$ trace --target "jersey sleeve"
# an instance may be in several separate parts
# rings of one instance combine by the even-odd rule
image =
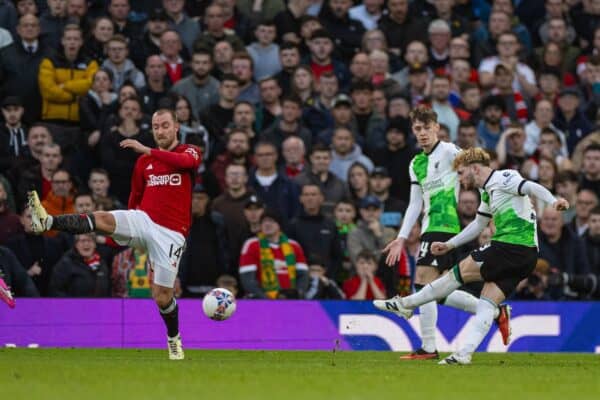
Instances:
[[[497,172],[501,175],[495,179],[498,179],[499,187],[501,190],[515,195],[523,196],[522,188],[526,181],[516,170],[503,170]]]
[[[493,217],[490,206],[490,202],[488,193],[482,190],[480,192],[481,202],[476,213],[484,217],[491,218]]]
[[[137,209],[141,202],[143,195],[145,184],[143,174],[143,170],[141,166],[143,157],[139,157],[135,165],[131,180],[131,189],[129,198],[128,203],[128,209]]]
[[[414,171],[413,165],[413,161],[412,160],[409,164],[409,176],[411,184],[417,185],[421,185],[420,184]]]
[[[260,248],[257,240],[254,237],[253,239],[249,239],[245,242],[241,251],[239,262],[239,273],[241,274],[249,272],[256,272],[258,268],[260,261]]]
[[[151,155],[161,161],[175,168],[196,170],[199,166],[201,161],[201,154],[199,150],[192,146],[188,146],[183,152],[176,152],[157,149],[151,149]]]
[[[297,270],[303,270],[308,271],[308,267],[304,252],[302,248],[298,242],[291,240],[290,239],[290,243],[294,251],[296,259],[296,266]]]

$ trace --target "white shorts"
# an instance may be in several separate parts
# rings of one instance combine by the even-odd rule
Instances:
[[[151,267],[153,271],[153,283],[165,287],[173,288],[177,277],[179,264],[185,245],[185,239],[182,234],[169,229],[155,223],[143,210],[116,210],[111,212],[115,218],[116,227],[112,237],[120,245],[144,248],[147,252]]]

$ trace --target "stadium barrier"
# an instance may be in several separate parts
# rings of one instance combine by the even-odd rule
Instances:
[[[418,315],[407,321],[388,313],[379,312],[368,302],[340,301],[238,301],[236,313],[228,321],[214,322],[203,315],[200,300],[180,300],[180,325],[185,348],[214,349],[282,350],[380,350],[409,351],[420,346]],[[37,347],[149,348],[164,348],[166,331],[152,301],[131,299],[18,299],[16,308],[12,310],[0,303],[0,346]],[[478,351],[506,352],[600,352],[600,302],[514,302],[513,307],[513,340],[508,349],[502,345],[500,335],[494,325]],[[440,307],[437,340],[439,351],[454,351],[463,338],[470,315],[445,307]]]

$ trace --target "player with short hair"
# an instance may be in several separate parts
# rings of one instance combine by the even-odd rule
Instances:
[[[201,162],[201,151],[193,146],[179,143],[178,138],[179,124],[173,111],[166,109],[160,109],[152,115],[152,127],[154,138],[159,148],[150,148],[133,139],[125,139],[120,144],[123,149],[129,148],[142,155],[137,160],[132,177],[131,193],[129,199],[128,210],[98,211],[86,214],[74,214],[50,216],[42,206],[35,191],[29,193],[29,203],[32,213],[32,229],[37,234],[53,229],[75,234],[81,234],[95,231],[111,235],[118,244],[146,248],[150,260],[152,280],[152,294],[167,328],[169,356],[170,360],[179,360],[184,358],[178,323],[178,309],[174,294],[174,288],[180,260],[191,223],[191,202],[194,174]]]
[[[431,251],[431,243],[448,240],[460,231],[460,222],[457,211],[459,188],[456,172],[452,168],[452,162],[461,149],[451,143],[442,142],[438,138],[439,125],[436,112],[424,106],[419,106],[410,113],[411,124],[419,146],[424,150],[413,158],[409,166],[409,173],[412,185],[409,204],[398,237],[385,247],[384,252],[389,252],[385,262],[390,266],[397,263],[403,250],[404,244],[423,207],[424,214],[421,232],[421,248],[418,256],[415,280],[415,288],[417,292],[436,279],[446,270],[450,269],[458,260],[454,251],[442,256],[435,256]],[[437,318],[437,303],[433,302],[421,304],[419,321],[423,345],[417,350],[401,359],[438,359],[439,355],[436,348],[435,337]],[[446,298],[440,299],[440,303],[475,314],[478,302],[476,297],[465,291],[455,291]],[[505,305],[499,309],[496,318],[503,334],[503,339],[506,345],[510,336],[509,320],[510,308]],[[387,308],[391,301],[376,303],[377,307],[385,311],[397,312],[394,308]]]
[[[536,266],[538,249],[536,217],[529,196],[534,196],[560,211],[568,209],[569,205],[566,200],[555,198],[549,191],[539,184],[525,180],[516,170],[494,170],[489,167],[490,156],[481,148],[473,148],[459,152],[453,162],[453,167],[457,172],[461,185],[467,189],[480,188],[482,200],[479,207],[476,219],[472,222],[459,234],[444,242],[436,241],[431,244],[432,255],[442,255],[476,238],[493,217],[496,228],[491,244],[475,250],[450,271],[434,281],[415,294],[402,298],[398,296],[386,302],[405,318],[411,318],[414,308],[432,301],[445,298],[465,283],[479,281],[483,281],[484,285],[478,302],[476,315],[470,323],[461,349],[440,362],[440,364],[469,364],[473,353],[482,341],[489,330],[499,304],[512,294],[519,282],[529,276]],[[375,301],[377,308],[385,307],[385,301]]]

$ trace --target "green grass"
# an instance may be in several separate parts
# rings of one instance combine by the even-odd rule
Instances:
[[[430,361],[398,361],[398,353],[380,352],[298,352],[186,351],[186,361],[168,362],[166,350],[20,349],[0,349],[0,399],[116,400],[123,399],[235,399],[254,400],[304,399],[308,400],[359,399],[421,399],[492,399],[513,400],[522,399],[565,400],[600,399],[600,356],[573,354],[477,354],[471,366],[440,366]]]

